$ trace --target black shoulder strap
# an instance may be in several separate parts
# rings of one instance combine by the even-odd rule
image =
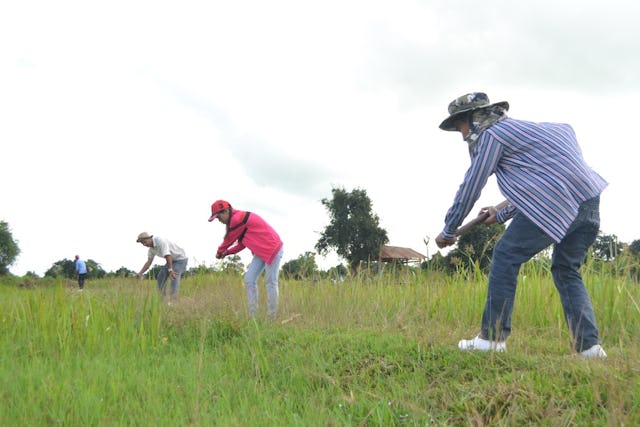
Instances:
[[[246,225],[247,222],[251,213],[249,212],[245,212],[245,214],[243,217],[242,221],[238,224],[232,227],[230,227],[229,231],[235,230],[236,229],[242,226]],[[243,231],[242,236],[244,236],[244,232]],[[245,227],[245,231],[246,233],[246,229]]]

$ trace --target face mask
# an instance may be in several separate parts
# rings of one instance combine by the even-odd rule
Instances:
[[[464,140],[467,142],[471,159],[474,153],[477,140],[482,132],[492,125],[507,118],[506,110],[502,106],[496,105],[490,108],[484,108],[474,111],[471,116],[470,132]]]

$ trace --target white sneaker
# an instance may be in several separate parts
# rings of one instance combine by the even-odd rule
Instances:
[[[584,359],[595,358],[599,358],[603,359],[608,357],[601,345],[597,344],[588,349],[583,351],[579,353],[579,356]]]
[[[486,351],[490,351],[502,352],[506,351],[506,344],[504,341],[500,342],[486,340],[477,336],[470,340],[463,340],[459,341],[458,345],[459,349],[465,351],[469,350]]]

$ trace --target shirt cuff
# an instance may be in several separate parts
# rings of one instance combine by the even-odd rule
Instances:
[[[515,207],[511,205],[508,205],[508,206],[496,212],[496,222],[500,224],[502,224],[513,217],[516,211]]]
[[[455,240],[455,233],[449,233],[444,230],[440,233],[440,235],[439,237],[443,239],[448,241],[452,241]]]

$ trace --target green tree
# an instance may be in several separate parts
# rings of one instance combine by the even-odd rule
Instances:
[[[421,267],[423,270],[440,271],[449,272],[453,269],[450,264],[450,260],[449,260],[438,251],[430,259],[426,260],[421,263]]]
[[[348,273],[348,269],[342,264],[332,267],[326,272],[326,276],[330,278],[331,282],[335,284],[343,282]]]
[[[136,275],[136,272],[133,271],[123,266],[122,266],[114,272],[107,273],[108,276],[123,277],[132,277]]]
[[[162,269],[164,265],[162,264],[153,264],[145,273],[146,276],[151,279],[157,279],[158,275]]]
[[[308,251],[301,255],[297,259],[288,261],[282,266],[282,270],[287,276],[298,280],[313,277],[317,272],[318,268],[315,259],[315,253]]]
[[[86,260],[86,265],[88,270],[87,277],[89,279],[100,278],[104,278],[108,273],[102,268],[100,264],[95,261],[91,259]],[[74,273],[75,271],[75,261],[74,263]]]
[[[615,259],[623,250],[623,245],[618,239],[617,235],[608,235],[601,233],[599,233],[593,245],[593,249],[594,255],[597,258],[605,261],[609,261]]]
[[[215,268],[208,266],[207,267],[204,263],[200,263],[202,264],[196,266],[189,269],[188,270],[188,274],[193,276],[198,275],[213,274],[211,273],[215,272]]]
[[[636,256],[640,254],[640,240],[634,240],[629,246],[629,248],[631,252],[634,256]]]
[[[356,271],[360,263],[378,259],[380,247],[388,242],[387,231],[379,227],[379,217],[372,212],[372,203],[364,189],[358,189],[348,192],[341,188],[332,188],[333,199],[323,199],[322,203],[330,214],[330,223],[321,234],[320,238],[315,247],[319,254],[325,255],[329,249],[335,249],[338,255],[346,259],[352,271]]]
[[[488,271],[496,242],[505,230],[505,225],[495,223],[490,225],[479,225],[459,237],[455,248],[446,255],[447,264],[454,269],[456,264],[463,264],[467,269],[472,270],[476,263],[482,271]]]
[[[5,275],[9,273],[9,268],[15,261],[20,253],[20,250],[17,241],[14,240],[10,229],[8,223],[0,220],[0,275]]]
[[[46,277],[59,278],[57,277],[68,278],[73,278],[75,271],[75,265],[74,260],[64,259],[56,262],[46,271],[44,276]]]
[[[55,278],[59,277],[71,279],[75,278],[75,260],[64,259],[56,262],[46,271],[44,276]],[[87,277],[88,279],[101,278],[105,277],[106,273],[98,263],[91,259],[85,261],[88,270]]]
[[[242,274],[244,271],[244,265],[241,261],[241,257],[239,255],[235,254],[224,258],[221,265],[221,271],[228,273],[235,274]]]

